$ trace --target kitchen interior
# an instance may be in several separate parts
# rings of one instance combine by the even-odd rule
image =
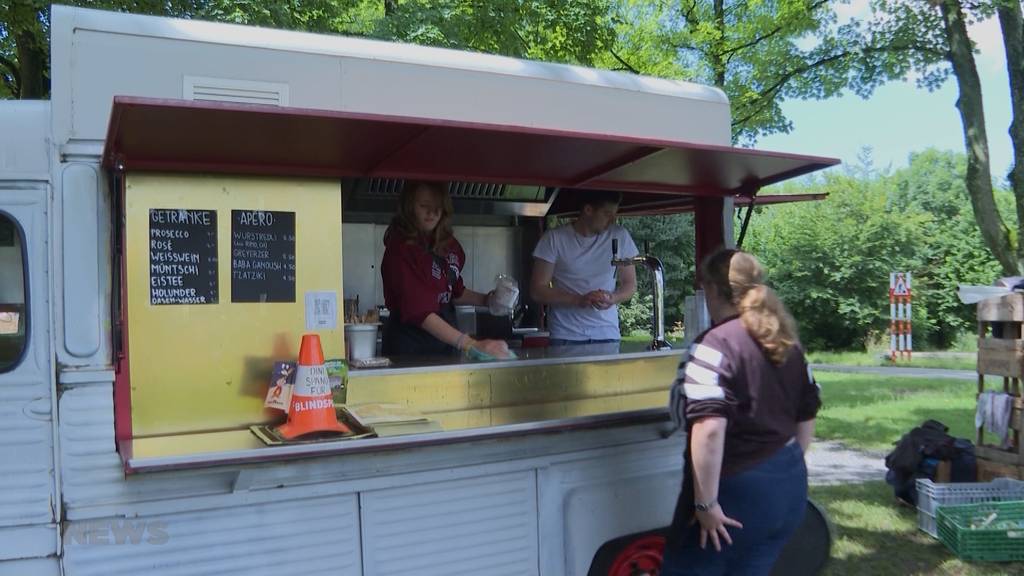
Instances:
[[[485,306],[456,306],[457,329],[474,337],[505,340],[520,357],[523,350],[548,347],[548,332],[544,330],[543,308],[530,300],[529,287],[533,249],[544,230],[547,216],[571,218],[581,191],[562,191],[551,187],[453,182],[448,187],[454,205],[453,232],[467,254],[463,275],[466,287],[485,293],[494,288],[499,275],[509,277],[518,283],[519,298],[511,314],[495,315]],[[385,306],[379,267],[384,255],[384,235],[393,216],[404,181],[399,179],[368,178],[343,180],[342,241],[347,358],[357,366],[380,366],[383,362],[372,362],[380,353],[381,329],[373,330],[389,312]],[[670,349],[664,337],[663,300],[663,273],[660,261],[642,248],[640,256],[629,261],[613,261],[614,254],[609,254],[609,266],[636,265],[638,274],[651,273],[656,307],[650,349]],[[592,352],[594,346],[584,346],[561,351],[562,356],[578,352]],[[624,345],[631,350],[639,347]],[[391,363],[404,359],[389,359]]]

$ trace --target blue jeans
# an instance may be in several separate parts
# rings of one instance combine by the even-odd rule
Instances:
[[[682,531],[680,538],[670,539],[671,544],[666,547],[662,569],[659,576],[768,576],[784,546],[802,522],[806,508],[807,492],[807,472],[802,451],[798,443],[794,442],[778,451],[767,460],[750,469],[720,481],[719,502],[725,515],[742,523],[743,529],[727,527],[734,544],[722,543],[722,552],[716,552],[709,538],[704,550],[699,547],[700,524],[677,518],[676,523]]]
[[[618,339],[598,339],[576,340],[571,340],[556,338],[549,338],[549,346],[581,345],[590,344],[602,344],[617,343],[621,341]]]

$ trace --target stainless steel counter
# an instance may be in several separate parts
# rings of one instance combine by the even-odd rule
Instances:
[[[350,379],[378,376],[415,373],[446,372],[485,369],[489,369],[601,362],[663,357],[668,356],[680,356],[684,349],[653,351],[647,350],[647,343],[627,342],[618,343],[591,344],[529,348],[512,348],[518,358],[502,360],[473,360],[463,356],[450,355],[438,356],[390,356],[392,366],[383,368],[351,369],[349,375]]]
[[[451,356],[396,358],[393,368],[351,370],[346,400],[335,400],[351,404],[381,403],[402,405],[419,412],[437,424],[441,431],[369,439],[333,440],[309,444],[267,446],[247,429],[134,438],[119,445],[127,473],[224,465],[412,448],[420,446],[457,443],[578,429],[601,428],[667,421],[667,392],[675,373],[680,350],[646,351],[643,344],[627,343],[517,349],[518,359],[484,362]]]

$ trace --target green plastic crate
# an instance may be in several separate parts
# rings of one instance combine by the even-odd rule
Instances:
[[[1024,561],[1024,501],[1012,501],[1010,502],[989,502],[956,506],[939,506],[937,514],[938,538],[961,559],[972,561]]]

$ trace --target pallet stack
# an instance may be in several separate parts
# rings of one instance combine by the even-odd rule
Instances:
[[[994,376],[1002,379],[1002,391],[1014,396],[1012,413],[1010,419],[1009,448],[985,444],[984,426],[977,429],[976,450],[979,481],[986,481],[999,477],[1024,479],[1024,447],[1021,442],[1023,404],[1022,397],[1022,380],[1024,376],[1024,294],[1015,292],[999,298],[992,298],[979,302],[977,311],[979,330],[977,364],[979,396],[985,389],[985,376]],[[997,445],[999,439],[992,439]]]

